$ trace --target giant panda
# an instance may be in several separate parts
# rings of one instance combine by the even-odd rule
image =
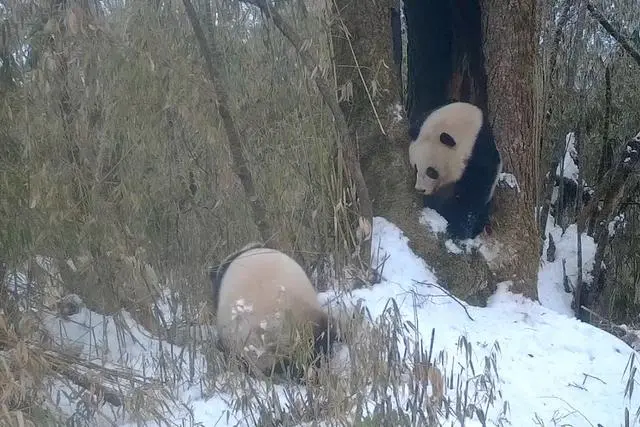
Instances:
[[[424,206],[434,209],[448,221],[447,233],[453,238],[462,240],[475,237],[480,234],[488,223],[492,200],[498,177],[502,169],[502,160],[494,139],[492,131],[481,109],[469,103],[461,102],[451,102],[432,111],[425,119],[419,129],[410,130],[409,159],[415,175],[415,190],[423,194]]]
[[[286,254],[257,243],[251,243],[225,259],[219,268],[210,270],[214,308],[216,312],[215,324],[218,335],[218,345],[226,355],[236,357],[249,372],[259,377],[277,374],[288,376],[297,380],[305,381],[305,368],[313,362],[316,367],[322,357],[329,355],[333,343],[338,340],[333,324],[319,303],[316,292],[302,267]]]

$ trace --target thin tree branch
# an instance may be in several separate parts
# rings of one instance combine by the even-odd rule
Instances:
[[[544,147],[549,136],[549,128],[547,125],[551,118],[553,109],[552,106],[556,92],[557,76],[557,60],[559,48],[562,38],[564,28],[568,20],[569,11],[575,0],[565,0],[562,9],[555,31],[549,61],[549,67],[548,88],[545,87],[546,94],[544,98],[544,113],[542,119],[541,129],[540,148]],[[546,234],[547,219],[551,206],[551,200],[556,174],[556,169],[561,159],[560,155],[563,139],[557,139],[554,143],[551,152],[551,159],[547,176],[543,183],[542,206],[539,218],[540,237],[544,241]],[[540,245],[540,254],[542,254],[544,245]]]
[[[636,62],[640,67],[640,52],[634,48],[622,34],[614,28],[608,20],[590,3],[588,3],[587,8],[590,13],[600,24],[624,49]]]
[[[232,159],[232,168],[240,180],[252,210],[253,219],[264,243],[272,239],[276,236],[266,218],[266,209],[262,200],[257,196],[252,176],[248,167],[248,163],[242,151],[243,141],[237,128],[229,106],[229,97],[220,71],[214,64],[222,63],[221,56],[214,40],[208,42],[194,8],[190,0],[183,0],[187,15],[192,26],[205,62],[205,68],[214,87],[217,100],[216,104],[226,132]]]
[[[473,317],[470,314],[464,302],[459,299],[448,290],[436,283],[421,281],[413,280],[414,283],[423,285],[432,286],[439,289],[443,292],[455,302],[462,307],[466,315],[470,320],[475,321]]]
[[[583,272],[582,234],[584,230],[584,223],[581,221],[577,221],[577,279],[574,294],[574,310],[577,319],[585,319],[581,311],[583,295],[583,287],[584,287]],[[582,198],[584,190],[583,179],[583,172],[584,158],[583,153],[585,133],[584,128],[584,112],[582,109],[580,116],[576,137],[575,146],[578,156],[578,194],[576,198],[578,202],[578,206],[582,207]],[[580,98],[584,103],[584,93]]]
[[[611,119],[612,92],[611,83],[611,63],[605,68],[605,109],[602,128],[602,149],[599,161],[597,176],[597,184],[603,181],[602,180],[607,171],[611,169],[613,161],[613,152],[609,138]]]
[[[277,10],[270,8],[265,0],[242,0],[243,2],[257,6],[266,17],[271,18],[274,24],[296,49],[306,69],[313,77],[315,83],[323,99],[331,111],[335,121],[339,137],[338,150],[344,153],[345,163],[345,174],[353,180],[359,202],[359,214],[372,224],[373,211],[368,189],[361,170],[355,142],[351,140],[349,130],[346,119],[340,107],[333,91],[324,77],[318,71],[318,62],[305,46],[293,27],[286,22]],[[370,261],[370,239],[361,245],[361,261],[369,267]]]

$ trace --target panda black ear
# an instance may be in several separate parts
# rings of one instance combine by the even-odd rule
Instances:
[[[456,145],[456,142],[454,138],[449,134],[443,131],[440,135],[440,141],[445,145],[452,148]]]

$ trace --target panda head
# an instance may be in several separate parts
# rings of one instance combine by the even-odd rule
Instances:
[[[461,178],[483,125],[483,115],[481,110],[472,104],[460,102],[454,102],[439,108],[430,113],[422,124],[415,140],[411,142],[409,149],[409,158],[415,174],[415,189],[426,195],[431,195],[448,190]]]

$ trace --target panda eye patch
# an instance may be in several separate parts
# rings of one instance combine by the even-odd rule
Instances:
[[[455,139],[449,134],[443,131],[440,135],[440,142],[449,147],[453,147],[457,144],[456,143]]]
[[[439,175],[438,171],[432,167],[428,167],[426,170],[426,175],[431,179],[437,179]]]

